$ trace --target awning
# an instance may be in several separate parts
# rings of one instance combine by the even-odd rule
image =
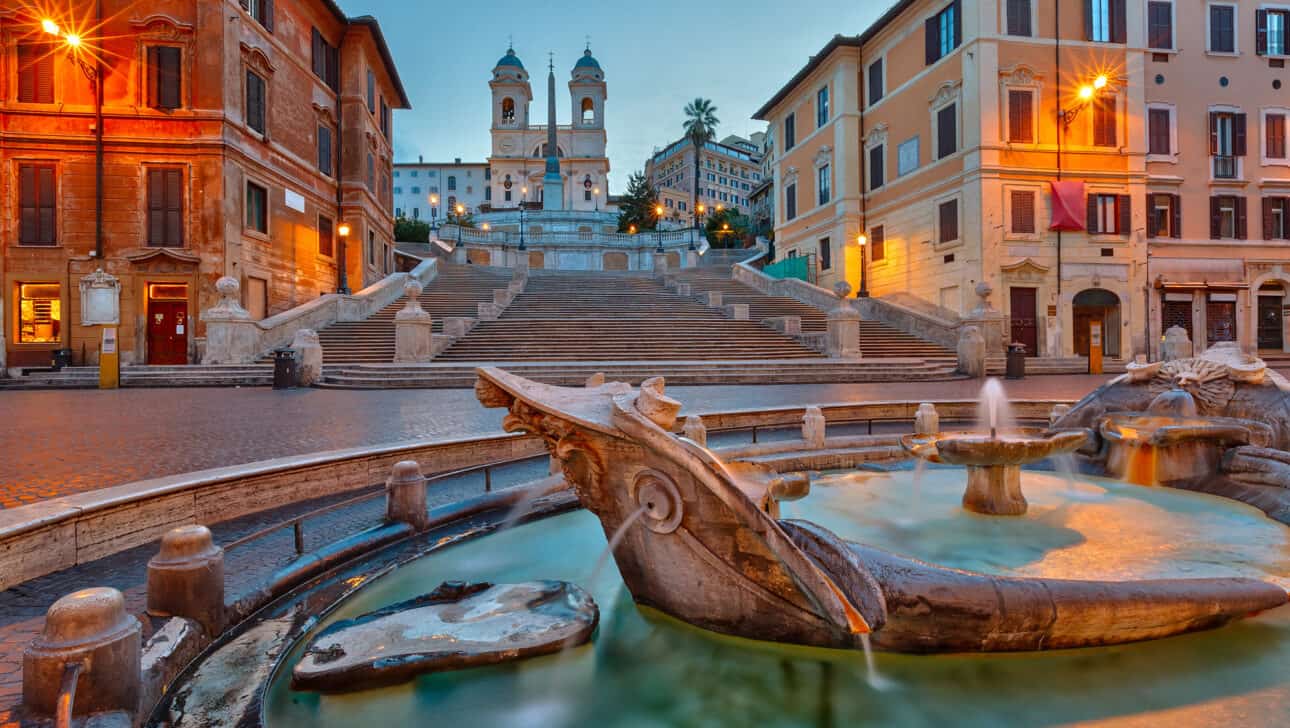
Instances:
[[[1083,181],[1052,181],[1051,185],[1052,197],[1052,217],[1049,229],[1053,231],[1084,231],[1085,224],[1086,207],[1084,185]]]
[[[1245,288],[1248,284],[1245,277],[1244,262],[1240,260],[1212,258],[1195,259],[1187,258],[1168,258],[1154,257],[1149,259],[1148,273],[1156,288]]]

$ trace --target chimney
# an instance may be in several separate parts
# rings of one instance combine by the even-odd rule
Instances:
[[[418,155],[418,164],[423,164],[424,160],[422,155]]]
[[[461,163],[461,158],[455,158],[454,163],[458,165],[462,164]]]

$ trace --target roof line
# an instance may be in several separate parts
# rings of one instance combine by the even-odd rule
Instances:
[[[833,51],[840,47],[861,47],[918,0],[898,0],[861,34],[853,36],[836,35],[816,54],[810,57],[805,65],[759,109],[754,114],[752,118],[761,121],[766,121],[766,117],[773,108],[783,101],[785,97],[831,55]]]
[[[365,15],[347,19],[348,24],[352,26],[365,26],[371,32],[379,53],[385,65],[400,100],[401,105],[394,108],[408,109],[412,108],[411,104],[401,80],[387,43],[376,18],[369,15]],[[325,0],[330,4],[334,5],[333,0]]]

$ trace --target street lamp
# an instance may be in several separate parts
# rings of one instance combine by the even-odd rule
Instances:
[[[81,56],[84,40],[81,34],[73,32],[66,32],[53,19],[45,18],[40,21],[40,28],[44,33],[62,38],[82,72],[89,79],[95,99],[95,209],[96,213],[95,234],[95,258],[101,262],[104,255],[103,244],[104,240],[103,229],[104,152],[103,131],[103,84],[99,81],[105,76],[100,53],[93,52],[95,62],[91,65]],[[101,0],[95,2],[96,10],[96,28],[101,30],[103,23],[102,5]]]
[[[656,205],[654,209],[656,217],[656,238],[657,242],[656,251],[658,253],[663,253],[664,249],[661,240],[661,231],[660,226],[664,210],[662,205]]]
[[[1109,79],[1105,74],[1099,74],[1089,83],[1079,87],[1077,94],[1080,103],[1072,109],[1064,109],[1059,112],[1063,125],[1063,129],[1070,126],[1078,116],[1080,112],[1092,102],[1099,92],[1108,87]]]
[[[524,234],[524,217],[527,199],[527,187],[521,187],[521,199],[519,209],[519,231],[520,235],[519,250],[526,250]]]
[[[342,221],[337,228],[337,232],[339,239],[339,250],[337,251],[339,259],[339,263],[337,293],[347,295],[351,293],[348,283],[347,276],[347,240],[351,231],[351,226],[346,222]]]
[[[457,228],[457,246],[461,245],[462,218],[465,209],[463,205],[459,203],[455,206],[455,211],[457,215],[457,220],[456,224]]]
[[[866,271],[866,261],[867,237],[864,233],[858,235],[857,242],[860,248],[861,259],[860,260],[860,284],[856,296],[858,298],[866,298],[870,296],[867,288]]]
[[[433,231],[437,232],[438,228],[437,219],[437,215],[439,200],[438,194],[430,194],[428,200],[431,206],[431,210],[432,222],[431,226]]]
[[[595,210],[598,214],[598,206],[600,189],[596,186],[593,190],[593,194],[595,205]]]

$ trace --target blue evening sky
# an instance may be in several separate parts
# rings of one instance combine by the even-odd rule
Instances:
[[[414,109],[395,113],[395,161],[415,161],[420,153],[428,161],[484,160],[489,152],[490,92],[487,85],[493,65],[505,52],[509,35],[534,84],[533,121],[545,124],[547,51],[555,51],[558,122],[569,123],[568,75],[590,35],[592,51],[605,70],[608,89],[606,119],[612,193],[622,193],[629,173],[641,169],[652,150],[680,137],[683,105],[696,96],[710,97],[718,108],[718,135],[751,133],[765,128],[750,116],[836,33],[859,34],[890,5],[889,0],[807,0],[795,3],[778,0],[712,0],[703,4],[685,0],[552,2],[540,0],[495,0],[488,2],[433,0],[338,0],[349,15],[371,14],[379,19]]]

